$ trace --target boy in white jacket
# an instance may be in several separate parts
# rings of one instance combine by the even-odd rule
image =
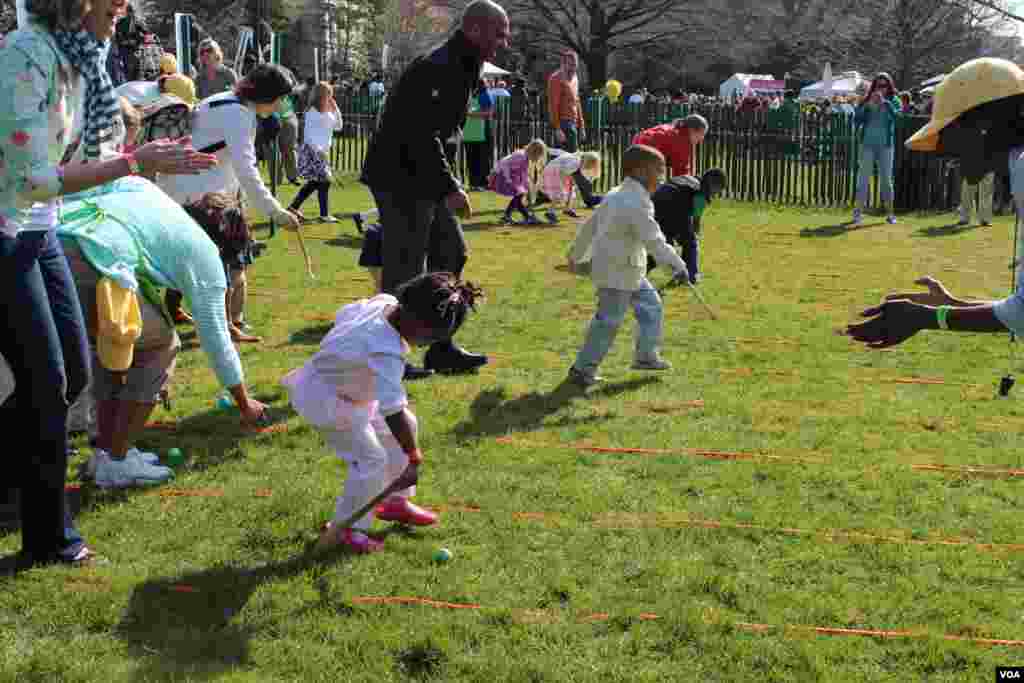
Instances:
[[[657,292],[645,277],[648,249],[657,262],[672,269],[674,279],[689,280],[685,263],[667,242],[655,218],[655,210],[651,197],[666,169],[664,156],[654,148],[642,145],[633,145],[623,155],[623,182],[609,193],[589,220],[580,227],[568,258],[569,269],[588,259],[592,261],[591,275],[598,292],[598,309],[589,325],[584,343],[569,371],[569,380],[585,388],[603,380],[597,374],[598,367],[610,349],[631,305],[637,320],[637,328],[633,369],[658,371],[670,369],[672,365],[660,357],[659,349],[662,339],[662,302]]]

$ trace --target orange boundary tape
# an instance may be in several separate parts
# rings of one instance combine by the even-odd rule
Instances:
[[[733,626],[739,629],[759,633],[779,630],[813,632],[821,635],[838,636],[852,636],[886,638],[925,638],[934,637],[930,633],[922,631],[863,629],[800,625],[778,625],[744,622],[733,622]],[[472,610],[483,609],[483,605],[476,603],[456,603],[419,597],[401,596],[362,596],[348,599],[352,604],[389,604],[420,605],[438,608]],[[957,641],[980,645],[1024,647],[1024,640],[1002,639],[941,634],[936,636],[944,640]],[[609,621],[612,616],[604,611],[580,615],[578,620],[585,623]],[[643,612],[635,616],[642,621],[650,621],[660,619],[660,615],[652,612]]]
[[[568,443],[564,444],[531,442],[510,437],[496,437],[496,442],[505,445],[518,445],[531,447],[566,448],[601,453],[616,454],[663,455],[680,454],[691,455],[716,460],[731,460],[760,461],[779,464],[832,464],[827,458],[807,458],[796,456],[776,456],[760,453],[722,451],[698,449],[664,449],[621,447],[607,447]],[[905,466],[916,472],[936,472],[940,473],[995,477],[1024,477],[1024,469],[977,465],[972,466],[950,465],[935,463],[910,463]]]
[[[660,455],[683,454],[718,460],[762,460],[781,462],[825,464],[826,459],[777,456],[755,453],[683,448],[677,449],[630,448],[624,447],[606,447],[583,444],[544,444],[515,439],[511,437],[497,437],[496,441],[501,444],[508,445],[520,445],[534,447],[562,447],[598,453],[616,453],[650,455]]]
[[[939,546],[972,548],[981,552],[1024,552],[1024,544],[1014,543],[985,543],[953,538],[919,539],[875,533],[837,529],[804,529],[793,527],[775,527],[746,523],[684,517],[676,517],[654,514],[635,514],[625,513],[617,517],[601,518],[590,523],[594,526],[605,529],[670,528],[684,526],[712,529],[724,529],[743,530],[795,536],[816,536],[830,541],[845,540],[852,542],[879,542],[929,546]],[[560,521],[565,518],[558,513],[518,511],[510,513],[513,519],[531,521]],[[447,505],[429,506],[432,510],[441,511],[482,512],[481,508],[474,506]]]

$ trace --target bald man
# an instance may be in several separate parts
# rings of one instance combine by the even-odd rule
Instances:
[[[470,97],[478,85],[484,60],[494,60],[498,50],[509,46],[509,19],[501,6],[489,0],[476,0],[465,8],[460,28],[444,43],[414,61],[406,68],[389,94],[377,132],[371,140],[360,179],[373,191],[383,230],[383,291],[393,293],[398,285],[424,272],[429,254],[430,270],[461,274],[467,259],[465,239],[455,213],[472,214],[469,199],[446,159],[443,143],[464,126]],[[485,355],[468,353],[448,339],[432,344],[424,358],[425,370],[450,373],[467,372],[487,363]],[[417,368],[407,368],[407,379],[424,375]]]

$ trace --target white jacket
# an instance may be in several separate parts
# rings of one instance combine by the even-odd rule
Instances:
[[[156,183],[178,203],[183,205],[201,199],[206,193],[225,192],[234,196],[240,186],[247,200],[259,211],[268,216],[283,209],[263,182],[258,169],[255,149],[256,115],[245,106],[233,103],[211,108],[209,103],[225,99],[238,99],[231,91],[211,96],[199,103],[194,111],[192,145],[198,150],[215,143],[225,142],[227,146],[216,152],[219,164],[196,175],[160,175]]]
[[[646,276],[648,249],[659,264],[670,267],[674,275],[686,272],[686,264],[668,243],[655,218],[655,209],[649,193],[638,181],[627,177],[620,185],[609,192],[591,216],[578,230],[569,258],[576,263],[592,260],[591,274],[595,287],[636,291]]]

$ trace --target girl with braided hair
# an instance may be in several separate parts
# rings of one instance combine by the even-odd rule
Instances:
[[[338,310],[334,325],[312,358],[282,379],[297,413],[319,429],[338,457],[348,463],[348,474],[342,494],[337,498],[334,523],[346,519],[398,477],[408,482],[408,487],[389,497],[375,510],[355,522],[350,530],[328,524],[319,541],[319,550],[341,546],[360,554],[382,550],[383,542],[366,535],[374,518],[422,527],[436,523],[437,515],[412,503],[421,455],[417,439],[417,419],[410,409],[402,383],[405,360],[411,346],[423,346],[452,338],[482,294],[480,289],[448,272],[425,273],[399,286],[394,296],[385,293],[350,304]]]

